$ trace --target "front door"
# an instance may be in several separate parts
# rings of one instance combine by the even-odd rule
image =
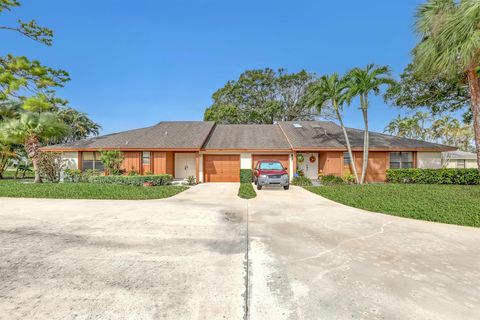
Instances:
[[[175,153],[175,179],[186,179],[190,176],[196,177],[196,159],[194,153]]]
[[[304,159],[303,163],[299,163],[298,168],[303,171],[305,177],[307,177],[310,179],[318,179],[318,153],[302,153]]]

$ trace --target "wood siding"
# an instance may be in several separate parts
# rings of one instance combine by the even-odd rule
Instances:
[[[386,171],[389,166],[389,152],[369,152],[368,161],[368,165],[367,172],[365,178],[365,182],[384,182],[386,179]],[[363,152],[355,152],[355,162],[357,170],[359,177],[361,176],[362,170]]]
[[[324,175],[334,175],[341,176],[343,173],[343,152],[333,151],[335,152],[320,152],[318,161],[319,161],[318,167],[319,169],[319,173],[322,173]],[[304,160],[308,162],[308,159]]]
[[[205,182],[240,182],[240,155],[204,155],[204,168]]]
[[[153,155],[151,160],[152,162],[153,173],[156,174],[165,174],[166,172],[166,152],[152,152]]]
[[[174,176],[175,174],[175,172],[174,167],[175,169],[174,162],[174,152],[166,152],[166,173],[171,175]]]
[[[130,172],[131,171],[136,171],[140,173],[141,163],[141,152],[123,152],[124,158],[121,168],[126,171],[126,173]]]

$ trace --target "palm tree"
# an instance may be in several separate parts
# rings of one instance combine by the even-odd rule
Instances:
[[[416,75],[428,79],[434,79],[439,76],[467,82],[469,87],[471,106],[477,153],[477,161],[480,169],[480,72],[480,43],[479,39],[480,27],[480,2],[476,0],[464,0],[460,1],[450,0],[430,0],[419,6],[416,16],[416,31],[421,36],[421,40],[413,50],[414,59],[413,64]]]
[[[398,136],[401,137],[411,137],[413,129],[412,126],[412,122],[408,120],[410,119],[408,118],[402,118],[399,114],[396,118],[389,122],[389,124],[385,127],[384,132],[386,132],[392,135]]]
[[[22,107],[21,103],[10,101],[0,101],[0,121],[4,121],[15,118],[18,118],[22,110],[21,106]]]
[[[84,113],[76,110],[72,108],[63,108],[57,111],[57,115],[58,119],[65,123],[65,124],[69,126],[70,130],[68,134],[59,138],[48,141],[49,144],[66,143],[86,138],[90,136],[98,136],[101,126],[93,121]]]
[[[59,137],[67,133],[69,129],[63,122],[59,120],[54,113],[46,112],[41,113],[25,112],[21,114],[20,119],[14,119],[6,123],[1,127],[0,132],[5,138],[13,143],[19,143],[24,145],[28,156],[31,160],[35,171],[35,182],[40,183],[42,182],[39,170],[38,163],[41,153],[40,148],[43,142],[51,138]]]
[[[363,156],[362,171],[360,180],[360,184],[364,183],[366,173],[368,166],[369,137],[368,120],[369,97],[372,92],[376,95],[380,94],[381,87],[385,85],[391,85],[395,83],[391,75],[390,68],[387,66],[376,66],[372,64],[368,64],[365,69],[359,68],[354,68],[348,73],[346,77],[349,83],[349,90],[350,100],[357,96],[360,98],[360,106],[364,122],[364,139]]]
[[[353,154],[349,139],[343,120],[342,113],[344,104],[348,101],[348,85],[344,78],[340,77],[337,73],[334,73],[329,76],[325,75],[323,76],[311,86],[308,95],[308,104],[316,108],[320,114],[324,108],[331,108],[334,112],[343,132],[350,158],[352,162],[351,165],[353,173],[358,183],[359,179],[355,164],[353,161]]]

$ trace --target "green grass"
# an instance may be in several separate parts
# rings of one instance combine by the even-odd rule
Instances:
[[[238,195],[240,198],[247,199],[251,199],[256,197],[256,193],[251,183],[241,183],[239,189]]]
[[[356,185],[346,185],[311,187],[304,187],[308,190],[332,200],[352,207],[404,217],[451,224],[480,227],[480,186],[440,185],[377,184],[360,186]]]
[[[3,178],[8,179],[13,179],[13,178],[15,174],[15,170],[13,169],[7,169],[7,170],[3,172]],[[31,172],[26,172],[25,177],[26,178],[34,178],[34,173],[33,171]],[[21,177],[21,172],[19,172],[18,175],[18,177]]]
[[[55,184],[51,183],[37,184],[30,182],[11,180],[0,180],[0,197],[38,198],[75,199],[105,199],[128,200],[158,199],[170,197],[179,193],[187,189],[187,187],[179,186],[168,186],[146,187],[100,184],[78,183],[59,183]]]

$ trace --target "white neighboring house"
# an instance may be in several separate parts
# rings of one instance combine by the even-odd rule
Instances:
[[[477,161],[477,155],[474,153],[462,151],[452,151],[448,152],[444,152],[442,158],[443,166],[447,168],[478,168]]]

